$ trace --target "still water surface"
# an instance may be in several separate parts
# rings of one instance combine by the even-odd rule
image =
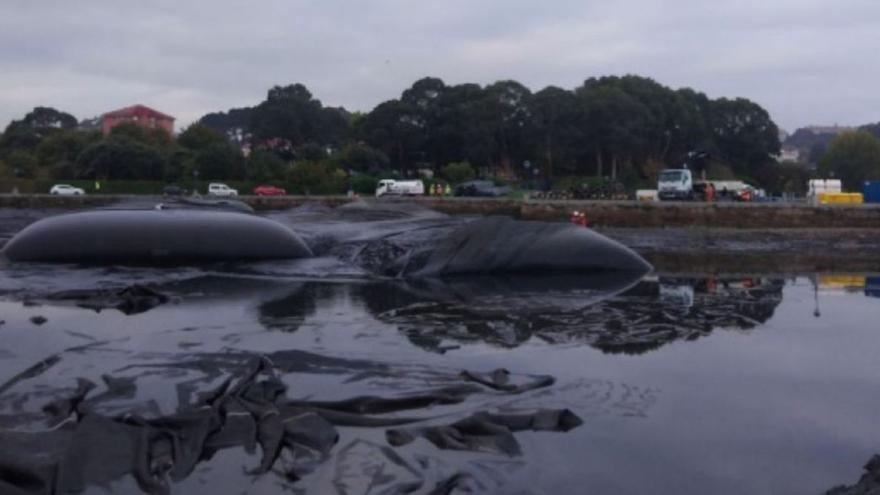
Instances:
[[[502,367],[517,375],[553,375],[554,386],[514,396],[474,398],[458,405],[427,408],[420,412],[455,417],[476,411],[527,408],[568,408],[585,422],[569,432],[517,432],[523,455],[514,457],[484,453],[442,451],[423,441],[393,450],[412,470],[388,470],[390,479],[423,478],[425,491],[451,473],[466,472],[486,491],[504,493],[818,493],[858,478],[861,465],[880,448],[880,359],[880,304],[878,279],[864,276],[647,277],[643,279],[479,279],[408,283],[385,281],[284,279],[191,271],[172,274],[146,271],[80,270],[75,280],[44,271],[6,270],[2,284],[6,294],[0,302],[0,382],[54,353],[63,356],[59,364],[0,393],[0,416],[39,411],[45,401],[75,387],[77,377],[100,382],[102,374],[137,377],[137,397],[103,406],[108,415],[135,409],[146,416],[172,413],[181,401],[180,383],[193,381],[193,373],[150,368],[220,352],[301,350],[332,357],[381,363],[394,372],[382,378],[364,378],[356,372],[323,372],[319,369],[284,374],[290,397],[329,400],[364,394],[391,396],[422,389],[438,376],[452,377],[462,370],[485,372]],[[331,457],[294,486],[310,492],[360,493],[348,456],[377,462],[375,453],[387,446],[381,429],[346,427]],[[238,450],[222,452],[172,487],[175,494],[207,489],[228,492],[274,493],[283,483],[277,475],[254,477],[243,472],[258,463],[258,455]],[[113,309],[97,312],[42,297],[69,286],[112,286],[120,283],[146,282],[172,297],[173,302],[129,316]],[[118,480],[108,490],[135,490],[132,481]]]

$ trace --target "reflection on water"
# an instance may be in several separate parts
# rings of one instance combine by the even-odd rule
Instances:
[[[775,275],[703,277],[665,275],[643,278],[608,273],[587,277],[459,277],[442,280],[362,280],[335,282],[198,272],[85,271],[79,282],[37,271],[0,282],[11,290],[0,301],[0,333],[6,341],[0,354],[0,436],[23,447],[16,455],[39,455],[42,444],[25,440],[30,432],[47,432],[44,439],[69,442],[69,430],[48,428],[46,409],[55,418],[79,404],[114,423],[90,424],[111,439],[121,424],[128,433],[158,426],[190,450],[194,438],[211,438],[210,455],[190,457],[193,473],[173,480],[170,493],[291,490],[312,493],[369,493],[369,487],[427,493],[439,486],[461,491],[512,493],[566,493],[573,485],[598,493],[815,493],[856,478],[862,463],[880,448],[876,419],[880,398],[870,392],[880,386],[876,356],[880,349],[880,334],[867,323],[880,319],[880,277],[848,274],[785,278]],[[245,475],[264,462],[261,448],[252,449],[257,433],[275,410],[291,426],[290,441],[303,425],[320,426],[339,438],[306,456],[300,446],[281,447],[273,469],[261,475]],[[168,302],[132,314],[81,307],[72,290],[122,287],[138,283],[169,297]],[[192,429],[193,407],[209,397],[217,406],[214,419],[237,427],[217,437]],[[137,491],[137,484],[117,466],[98,478],[117,493]],[[335,430],[304,413],[324,414]],[[585,422],[570,429],[568,411]],[[38,315],[48,319],[42,326],[30,322]],[[82,293],[92,305],[95,291]],[[133,413],[147,422],[130,422]]]
[[[815,276],[811,279],[815,285],[817,290],[821,292],[831,293],[841,291],[851,293],[862,293],[868,297],[880,297],[880,277],[876,276],[854,275],[850,274],[846,275],[832,275],[824,274]]]
[[[624,273],[610,273],[591,276],[505,277],[476,277],[362,284],[355,287],[354,295],[376,319],[396,326],[414,345],[432,352],[442,352],[470,343],[481,343],[508,348],[516,347],[533,339],[553,344],[585,344],[610,353],[642,353],[677,340],[694,340],[719,328],[749,330],[768,320],[782,300],[783,279],[757,277],[700,279],[663,277],[646,280]],[[334,292],[325,285],[311,283],[285,296],[260,306],[260,322],[268,328],[294,331],[315,310],[316,300],[333,297]]]

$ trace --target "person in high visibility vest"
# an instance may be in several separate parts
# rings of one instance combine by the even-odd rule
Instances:
[[[447,183],[445,186],[444,194],[447,196],[449,196],[452,194],[452,190],[449,184]]]
[[[574,211],[571,216],[570,223],[584,227],[588,227],[588,221],[585,212]]]

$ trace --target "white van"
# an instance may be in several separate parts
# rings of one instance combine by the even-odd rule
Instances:
[[[225,197],[233,197],[238,196],[238,191],[229,187],[225,184],[221,183],[210,183],[208,187],[208,195],[212,196]]]
[[[425,191],[424,184],[421,180],[405,181],[398,181],[391,179],[383,179],[378,182],[375,192],[375,196],[378,197],[385,195],[424,195]]]

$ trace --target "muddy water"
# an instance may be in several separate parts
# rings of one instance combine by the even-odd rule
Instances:
[[[373,278],[336,255],[303,262],[177,269],[113,268],[35,265],[3,266],[0,276],[0,431],[39,432],[51,427],[42,408],[51,401],[71,396],[81,378],[96,384],[88,410],[104,417],[160,418],[174,413],[236,372],[245,356],[271,356],[290,401],[334,401],[360,396],[403,397],[461,383],[461,370],[484,373],[502,368],[510,372],[511,383],[529,383],[538,375],[556,378],[550,385],[507,392],[486,388],[457,401],[371,415],[384,418],[417,417],[416,426],[445,425],[475,413],[569,409],[584,422],[566,431],[516,431],[518,453],[440,448],[422,437],[406,445],[390,446],[386,427],[337,426],[339,439],[326,456],[297,471],[297,480],[285,475],[285,465],[296,463],[283,455],[271,472],[247,474],[261,463],[261,449],[226,448],[199,462],[191,473],[169,484],[172,493],[275,493],[287,489],[309,493],[487,492],[492,493],[820,493],[837,484],[854,482],[863,463],[880,448],[879,409],[880,279],[862,274],[782,276],[769,273],[746,276],[613,276],[470,278],[406,282]],[[153,306],[94,310],[94,299],[57,297],[81,289],[112,291],[137,284],[169,297]],[[132,476],[122,476],[88,488],[93,493],[139,493]],[[348,240],[365,232],[327,222],[310,228],[314,238],[341,231]],[[112,395],[106,377],[134,382],[128,393]],[[387,219],[372,219],[383,237],[399,230]],[[47,365],[22,375],[23,371],[48,358]]]

